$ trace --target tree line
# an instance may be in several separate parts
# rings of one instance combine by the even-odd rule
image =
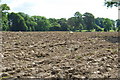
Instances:
[[[104,32],[111,31],[119,31],[120,29],[120,21],[119,19],[115,20],[112,20],[108,18],[99,18],[101,17],[95,18],[94,15],[88,12],[87,12],[83,14],[82,14],[79,12],[75,12],[74,16],[67,19],[65,18],[58,19],[52,18],[47,18],[43,16],[29,16],[29,15],[22,12],[18,12],[18,13],[13,12],[9,13],[8,10],[10,10],[10,7],[6,4],[2,4],[0,7],[2,8],[1,10],[2,14],[2,18],[1,23],[2,26],[0,28],[1,28],[0,30],[5,31],[78,31],[80,32],[85,31],[89,32],[94,31],[106,31]]]

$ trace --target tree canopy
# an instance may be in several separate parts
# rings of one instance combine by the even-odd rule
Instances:
[[[16,13],[11,12],[13,13],[11,13],[8,15],[9,25],[10,28],[8,29],[11,31],[27,31],[27,26],[26,26],[24,18],[20,15]]]
[[[1,6],[2,18],[2,22],[1,20],[2,27],[1,27],[3,31],[81,31],[79,32],[84,31],[108,31],[112,30],[116,31],[120,29],[119,22],[120,24],[119,20],[116,20],[116,21],[106,18],[95,18],[93,14],[88,12],[87,12],[83,14],[82,15],[79,11],[75,12],[73,16],[67,19],[65,18],[56,19],[54,18],[47,18],[43,16],[29,16],[29,15],[22,12],[14,13],[16,12],[8,12],[9,9],[10,11],[10,7],[6,4],[2,4]],[[117,24],[115,28],[115,26],[116,22]]]
[[[117,2],[113,0],[114,1],[109,1],[105,0],[105,4],[107,7],[111,7],[115,6],[116,7],[120,6],[120,1],[118,0],[118,2]]]
[[[8,10],[10,10],[10,7],[6,4],[1,4],[0,7],[0,18],[2,15],[1,25],[3,26],[0,26],[0,30],[7,30],[8,28],[8,19],[7,14],[8,16]]]

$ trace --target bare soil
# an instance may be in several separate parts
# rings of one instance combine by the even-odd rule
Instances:
[[[2,37],[2,50],[1,54],[2,60],[1,65],[2,63],[2,70],[0,74],[3,78],[13,77],[16,78],[67,78],[65,79],[74,78],[118,78],[119,63],[118,60],[118,43],[119,45],[118,37],[119,37],[117,32],[72,32],[74,33],[66,32],[3,32],[1,33]]]

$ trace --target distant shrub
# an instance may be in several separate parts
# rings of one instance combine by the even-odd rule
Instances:
[[[88,32],[88,30],[81,30],[81,32]]]
[[[114,30],[110,30],[109,32],[116,32]]]
[[[101,26],[95,25],[95,30],[98,31],[104,31],[104,28],[99,27]]]

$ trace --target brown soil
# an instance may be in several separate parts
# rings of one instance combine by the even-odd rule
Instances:
[[[7,77],[28,78],[77,78],[117,78],[118,76],[118,43],[119,45],[118,38],[118,33],[116,32],[76,32],[72,33],[66,32],[2,32],[2,55],[4,56],[2,59],[2,72],[0,73],[2,77]]]

